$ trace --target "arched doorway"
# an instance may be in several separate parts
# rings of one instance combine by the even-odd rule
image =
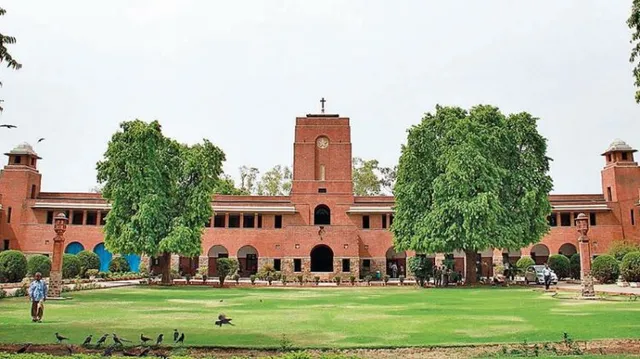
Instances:
[[[317,225],[330,225],[331,220],[330,215],[330,208],[325,205],[319,205],[315,208],[314,213],[314,224]]]
[[[576,246],[570,243],[564,243],[559,249],[559,253],[568,257],[571,257],[572,255],[577,253],[577,249]]]
[[[66,246],[65,251],[66,254],[76,254],[83,250],[84,250],[84,248],[82,244],[78,242],[71,242]]]
[[[139,268],[141,260],[141,259],[140,255],[134,254],[128,254],[123,256],[127,261],[130,267],[130,271],[135,273],[139,272]]]
[[[218,258],[228,258],[229,256],[227,249],[221,245],[214,245],[209,249],[208,254],[208,276],[213,277],[217,276],[216,263]]]
[[[258,252],[253,246],[247,245],[239,249],[237,256],[239,264],[239,269],[238,271],[241,277],[247,277],[253,274],[256,274],[258,270]]]
[[[330,247],[326,245],[318,245],[312,249],[310,254],[311,264],[311,272],[333,272],[333,260],[334,254]]]
[[[531,257],[534,261],[536,265],[541,265],[547,262],[550,253],[549,249],[546,245],[539,243],[532,247],[530,254]]]
[[[406,276],[406,252],[402,251],[397,253],[394,248],[390,247],[386,253],[386,271],[388,276],[394,277],[394,265],[395,267],[395,277],[402,275]]]
[[[104,243],[100,243],[94,247],[93,252],[98,255],[98,256],[100,260],[100,269],[98,269],[102,272],[107,272],[109,269],[109,265],[112,259],[112,254],[105,248]]]

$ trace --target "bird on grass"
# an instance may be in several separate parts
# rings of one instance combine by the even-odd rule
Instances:
[[[61,343],[64,340],[68,340],[68,338],[61,335],[57,332],[56,331],[55,335],[57,342],[57,343]]]
[[[7,129],[17,128],[17,126],[9,124],[2,124],[1,126],[0,124],[0,128],[9,128]]]
[[[218,317],[218,319],[215,323],[215,325],[219,325],[221,328],[223,324],[235,325],[231,323],[232,318],[227,318],[224,314],[220,314]]]
[[[156,341],[156,345],[160,345],[162,343],[163,339],[163,334],[159,334]]]
[[[123,338],[119,338],[116,334],[117,333],[113,333],[113,339],[114,343],[121,345],[123,345],[122,341],[123,342],[130,342],[130,341]]]
[[[176,343],[184,344],[182,343],[184,343],[185,335],[183,332],[176,341]]]
[[[27,343],[27,344],[17,350],[16,353],[19,354],[25,353],[30,347],[32,345],[31,343]]]
[[[219,302],[223,302],[223,298],[222,300],[221,298]]]
[[[147,348],[145,349],[137,356],[142,357],[146,357],[149,352],[150,352],[150,348]]]
[[[142,334],[140,336],[140,340],[142,344],[146,344],[147,342],[152,340],[151,338],[147,337]]]
[[[90,335],[87,337],[86,338],[82,344],[84,346],[86,346],[90,344],[92,339],[92,335]]]
[[[104,343],[108,337],[108,334],[105,334],[101,337],[100,337],[96,343],[97,348],[98,347]]]
[[[177,329],[174,329],[173,338],[174,342],[176,342],[179,336],[179,333]]]

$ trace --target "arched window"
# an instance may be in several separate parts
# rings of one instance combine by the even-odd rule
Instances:
[[[325,205],[319,205],[315,208],[314,215],[314,224],[317,225],[330,225],[330,208]]]

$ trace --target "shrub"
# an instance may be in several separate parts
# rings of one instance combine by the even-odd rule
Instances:
[[[405,280],[405,276],[403,275],[399,275],[399,281],[401,285],[403,284]]]
[[[630,282],[640,282],[640,251],[628,253],[624,256],[620,267],[620,271],[625,281]]]
[[[224,286],[224,281],[227,276],[234,273],[238,270],[238,262],[236,259],[228,258],[217,258],[216,263],[216,267],[219,277],[220,287]]]
[[[570,274],[571,278],[576,279],[580,279],[581,264],[580,263],[580,256],[578,253],[574,254],[570,257]]]
[[[149,267],[148,263],[140,262],[138,269],[138,275],[142,276],[143,277],[149,277],[150,275]]]
[[[304,277],[303,275],[299,275],[298,274],[297,279],[300,285],[302,285],[304,282]]]
[[[235,284],[239,284],[240,276],[239,274],[235,273],[232,277],[232,279],[237,283]]]
[[[372,275],[369,274],[365,276],[364,279],[368,286],[369,284],[370,286],[370,282],[371,282],[373,278]]]
[[[255,285],[255,280],[256,282],[257,276],[254,274],[253,274],[249,276],[250,280],[250,281],[252,285]]]
[[[27,261],[27,273],[31,276],[35,275],[38,271],[44,277],[49,277],[52,263],[50,258],[46,256],[42,255],[35,255],[30,257]]]
[[[85,274],[86,276],[90,278],[91,277],[99,277],[99,273],[100,273],[98,269],[88,269]]]
[[[565,256],[560,254],[556,254],[550,256],[548,260],[548,264],[550,268],[554,271],[559,279],[565,278],[569,276],[570,272],[570,263],[569,259]]]
[[[627,253],[640,251],[640,246],[635,243],[624,241],[615,241],[611,243],[609,247],[608,254],[614,257],[617,261],[622,261],[624,257]]]
[[[81,265],[80,272],[80,276],[85,277],[86,275],[86,271],[90,269],[100,269],[100,260],[97,254],[90,251],[84,250],[79,252],[76,256],[80,261]]]
[[[271,285],[273,280],[273,277],[271,275],[267,275],[266,279],[268,283],[268,285]]]
[[[516,268],[519,273],[524,273],[525,270],[530,266],[535,265],[535,263],[533,259],[529,256],[522,256],[516,263]]]
[[[20,288],[16,289],[14,293],[14,297],[24,297],[28,295],[28,293],[26,285],[22,285]],[[63,288],[65,288],[64,285]]]
[[[341,282],[342,278],[340,276],[336,276],[335,278],[334,276],[334,280],[338,286],[342,283]]]
[[[74,278],[79,275],[81,267],[81,263],[77,256],[72,254],[63,254],[62,275],[63,279]]]
[[[0,252],[0,282],[20,282],[25,276],[27,272],[27,261],[25,256],[20,251],[12,250],[9,250]]]
[[[198,269],[198,273],[203,276],[203,277],[208,275],[208,266],[200,266]]]
[[[0,288],[0,299],[2,299],[6,297],[7,296],[7,292],[4,289]]]
[[[122,273],[130,271],[130,267],[128,261],[123,257],[115,257],[111,262],[109,266],[109,271],[113,273]]]
[[[265,264],[265,265],[261,267],[257,274],[257,277],[261,280],[267,280],[268,282],[268,277],[271,277],[272,279],[273,280],[277,278],[277,273],[274,268],[271,264]]]
[[[109,272],[98,272],[97,276],[104,279],[109,278],[110,274]]]
[[[433,263],[424,256],[415,256],[409,258],[408,264],[408,268],[412,274],[416,277],[416,281],[421,288],[427,280],[428,281],[430,273],[434,272],[433,271]]]
[[[385,285],[387,284],[390,278],[389,275],[385,274],[383,277],[383,281]]]
[[[316,285],[318,285],[320,281],[320,277],[318,276],[314,276],[314,281]]]
[[[352,274],[349,278],[350,282],[352,286],[355,285],[356,277],[353,275]]]
[[[613,256],[609,255],[600,255],[593,260],[592,265],[591,272],[594,278],[595,278],[601,283],[611,283],[616,281],[619,275],[619,263]]]
[[[286,275],[282,274],[280,276],[280,281],[282,282],[283,286],[286,286],[287,279]]]

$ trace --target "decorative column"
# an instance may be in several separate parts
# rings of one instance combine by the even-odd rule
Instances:
[[[60,298],[62,291],[62,265],[63,257],[64,239],[65,241],[64,235],[67,226],[68,220],[64,213],[59,213],[54,220],[54,230],[56,234],[54,238],[52,260],[52,265],[50,273],[50,280],[48,298]]]
[[[581,293],[583,298],[595,298],[595,293],[592,274],[591,276],[591,256],[589,242],[587,235],[589,228],[588,218],[584,213],[580,213],[575,220],[575,224],[580,235],[578,241],[579,245],[581,270]]]

